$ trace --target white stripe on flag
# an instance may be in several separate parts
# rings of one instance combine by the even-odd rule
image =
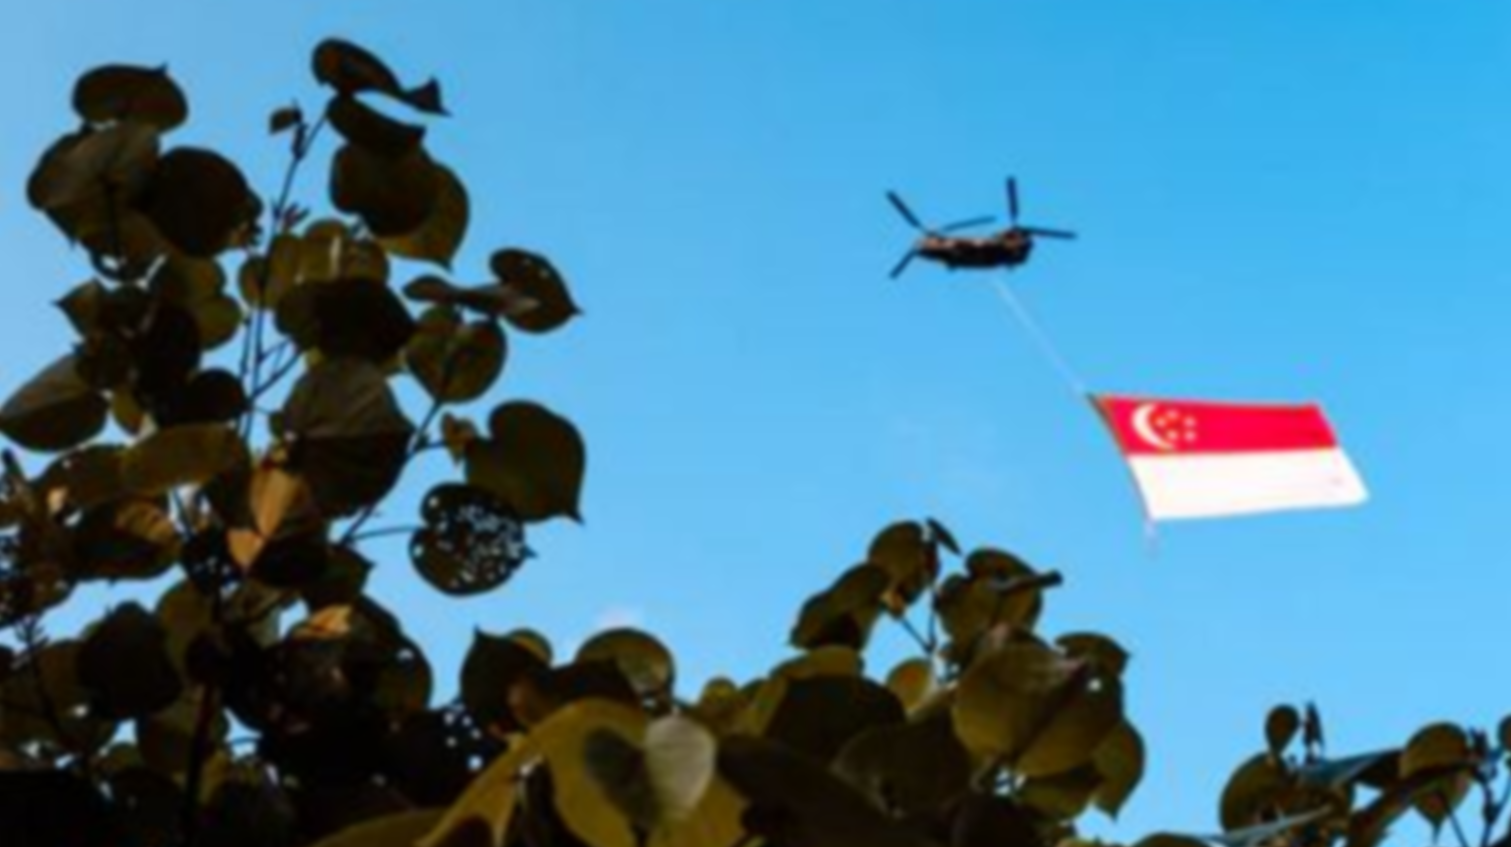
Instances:
[[[1217,454],[1135,455],[1128,458],[1151,519],[1197,518],[1321,507],[1338,507],[1360,504],[1369,497],[1356,469],[1341,449],[1324,449]]]

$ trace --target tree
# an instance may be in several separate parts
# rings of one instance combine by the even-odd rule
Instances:
[[[1123,709],[1125,650],[1105,634],[1037,632],[1046,595],[1063,581],[993,547],[966,551],[937,520],[903,521],[881,530],[859,563],[802,606],[790,637],[799,654],[754,680],[713,679],[691,700],[678,691],[674,654],[650,634],[626,628],[600,633],[565,660],[536,632],[478,633],[461,667],[455,697],[437,704],[432,669],[402,619],[366,594],[368,523],[409,465],[447,454],[462,473],[426,494],[409,549],[416,574],[439,592],[464,596],[500,589],[528,560],[528,527],[577,514],[587,451],[574,425],[541,405],[518,400],[495,405],[482,426],[458,413],[488,395],[506,365],[509,333],[548,334],[578,314],[562,277],[547,259],[519,248],[495,251],[481,285],[446,279],[466,232],[471,202],[463,180],[425,150],[426,129],[379,109],[444,116],[438,84],[408,86],[378,57],[334,39],[316,48],[312,69],[330,97],[314,121],[295,106],[274,111],[269,128],[291,151],[283,185],[264,205],[233,162],[210,150],[165,145],[190,110],[165,70],[107,65],[80,78],[72,102],[84,125],[45,151],[28,187],[29,200],[87,255],[94,277],[57,301],[78,341],[0,407],[0,432],[30,455],[4,454],[0,490],[0,622],[13,644],[0,658],[0,819],[8,844],[241,845],[402,845],[903,847],[1073,844],[1084,813],[1116,814],[1142,778],[1144,743]],[[1485,845],[1504,816],[1509,724],[1495,738],[1442,723],[1422,729],[1402,750],[1330,760],[1315,709],[1276,708],[1266,722],[1267,749],[1239,767],[1221,801],[1224,846],[1373,846],[1408,808],[1466,837],[1451,810],[1478,788]],[[48,638],[46,622],[79,585],[102,582],[162,588],[154,603],[121,602],[75,637]],[[876,626],[903,626],[919,652],[879,677],[867,676],[863,654]],[[295,201],[300,170],[334,132],[328,218]],[[413,378],[428,399],[416,425],[391,386]],[[1143,847],[1199,845],[1192,836],[1154,835]],[[419,274],[396,291],[399,272]]]

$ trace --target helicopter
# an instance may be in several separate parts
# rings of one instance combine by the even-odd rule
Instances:
[[[955,236],[951,233],[990,224],[996,219],[990,216],[973,218],[936,229],[924,225],[897,193],[889,191],[886,196],[902,217],[923,235],[891,271],[891,278],[898,278],[916,257],[940,263],[952,270],[963,268],[973,269],[1002,268],[1010,270],[1025,263],[1031,254],[1035,238],[1074,239],[1077,235],[1071,231],[1019,225],[1020,208],[1016,178],[1008,177],[1006,186],[1009,227],[997,233],[980,237]]]

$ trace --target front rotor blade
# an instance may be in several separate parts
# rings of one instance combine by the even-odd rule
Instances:
[[[1010,222],[1016,225],[1020,211],[1017,183],[1015,177],[1008,177],[1007,186],[1008,203]]]
[[[992,223],[996,220],[994,216],[982,216],[950,224],[940,229],[937,232],[944,234],[987,225]]]
[[[1041,228],[1035,227],[1022,227],[1022,230],[1038,237],[1057,239],[1073,240],[1077,238],[1077,234],[1071,231]]]
[[[889,191],[886,195],[888,199],[903,218],[916,229],[921,230],[927,229],[912,211],[898,195],[894,192]]]
[[[917,250],[909,250],[902,258],[896,266],[892,270],[890,276],[892,279],[896,279],[904,272],[911,262],[917,255]]]

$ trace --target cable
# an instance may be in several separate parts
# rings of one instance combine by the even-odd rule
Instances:
[[[994,282],[994,288],[1011,313],[1058,375],[1078,398],[1086,399],[1091,396],[1085,384],[1076,371],[1006,282],[1000,279]]]

